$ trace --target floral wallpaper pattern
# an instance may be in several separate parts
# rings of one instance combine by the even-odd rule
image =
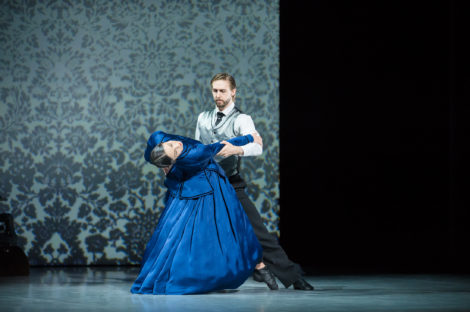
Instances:
[[[278,234],[279,162],[279,2],[269,0],[198,1],[172,0],[146,1],[142,0],[122,1],[89,0],[73,1],[10,0],[0,2],[0,195],[7,200],[0,201],[0,212],[12,213],[19,243],[33,265],[138,264],[162,210],[162,199],[165,193],[162,174],[154,167],[145,163],[143,153],[148,136],[156,129],[192,137],[199,112],[214,108],[208,81],[217,72],[229,72],[236,78],[238,86],[237,105],[252,116],[265,144],[263,157],[244,159],[242,173],[250,185],[248,191],[261,213],[270,231]]]

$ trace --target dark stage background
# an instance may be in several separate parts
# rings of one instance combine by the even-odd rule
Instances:
[[[451,1],[281,1],[281,242],[292,259],[302,264],[308,272],[352,271],[433,272],[468,271],[468,223],[469,155],[465,150],[468,141],[464,134],[468,127],[468,67],[464,61],[469,51],[463,49],[464,29],[468,29],[468,5]]]

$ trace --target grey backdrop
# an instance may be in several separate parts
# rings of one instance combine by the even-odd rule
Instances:
[[[279,163],[279,62],[279,2],[270,0],[216,1],[98,1],[0,1],[0,194],[8,200],[0,202],[0,211],[13,214],[20,245],[27,253],[31,265],[139,264],[146,243],[154,228],[161,212],[164,193],[162,173],[144,162],[143,153],[148,136],[153,131],[160,130],[192,137],[199,112],[213,108],[209,82],[214,73],[226,71],[234,75],[238,84],[237,106],[252,116],[264,140],[264,156],[243,161],[243,175],[250,183],[249,194],[256,203],[270,230],[278,234]]]

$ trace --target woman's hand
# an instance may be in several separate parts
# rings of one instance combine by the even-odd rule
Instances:
[[[250,134],[253,136],[254,142],[255,143],[260,144],[258,145],[263,146],[263,143],[262,138],[257,132],[255,133]]]
[[[163,170],[165,175],[167,175],[170,170],[171,170],[172,166],[172,165],[169,166],[161,169]]]

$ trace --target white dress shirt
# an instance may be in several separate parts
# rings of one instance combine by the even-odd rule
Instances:
[[[242,113],[236,119],[234,123],[235,131],[237,135],[242,136],[254,133],[258,133],[255,128],[254,122],[250,116],[246,114]],[[261,155],[263,150],[261,145],[254,143],[249,143],[241,147],[244,152],[242,156],[256,156]],[[221,112],[225,115],[222,120],[233,110],[235,105],[233,101]],[[199,124],[202,112],[198,117],[198,119],[195,134],[195,139],[200,140]],[[217,107],[214,110],[219,111]],[[216,116],[216,114],[213,115]]]

